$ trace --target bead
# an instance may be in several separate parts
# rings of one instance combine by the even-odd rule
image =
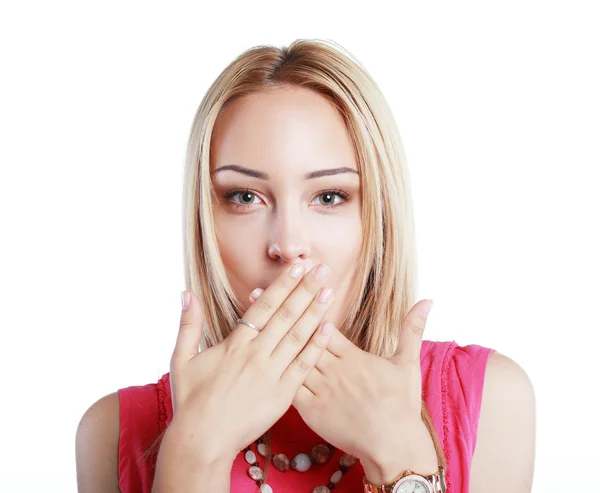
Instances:
[[[282,453],[276,455],[272,458],[272,462],[275,468],[280,471],[283,472],[287,472],[290,468],[290,461],[286,455]]]
[[[300,472],[304,472],[310,469],[312,464],[310,456],[307,454],[302,453],[295,456],[292,460],[290,465],[293,470]]]
[[[271,461],[276,469],[282,472],[287,472],[290,468],[299,472],[305,472],[309,470],[313,464],[324,464],[330,460],[336,448],[329,443],[323,444],[318,444],[313,447],[310,454],[302,453],[297,454],[291,461],[285,454],[279,453],[274,456],[267,451],[267,446],[262,438],[256,441],[258,453],[264,457],[266,462]],[[313,489],[311,493],[330,493],[342,479],[348,468],[353,466],[359,459],[351,454],[343,454],[339,459],[339,469],[331,477],[327,486],[318,486]],[[264,472],[259,466],[256,455],[249,446],[243,449],[245,459],[251,466],[248,470],[248,474],[254,481],[259,488],[260,493],[273,493],[272,488],[264,481]]]
[[[263,480],[263,473],[262,469],[259,468],[261,467],[253,466],[249,468],[248,472],[251,478],[256,481],[257,480]]]
[[[324,464],[329,461],[332,455],[332,450],[325,445],[320,444],[313,447],[311,454],[315,462],[319,464]]]
[[[342,471],[338,470],[331,476],[331,482],[335,484],[339,483],[342,478],[343,474]]]
[[[355,456],[348,454],[344,454],[340,457],[339,462],[339,464],[348,468],[356,464],[357,459]]]

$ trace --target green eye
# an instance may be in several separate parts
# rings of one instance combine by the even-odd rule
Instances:
[[[235,205],[242,205],[244,206],[251,205],[256,202],[253,200],[257,198],[257,195],[248,190],[232,190],[225,194],[224,199],[231,201]],[[233,198],[239,196],[239,201]]]
[[[244,210],[248,211],[253,209],[252,205],[257,204],[261,201],[258,195],[247,189],[235,189],[227,192],[223,197],[230,202],[233,208],[240,211]],[[314,205],[320,206],[328,211],[332,211],[341,206],[349,200],[349,194],[339,189],[322,191],[314,200],[319,200]],[[337,195],[338,200],[335,199]]]
[[[316,205],[321,205],[327,208],[334,209],[341,205],[348,200],[349,196],[346,192],[337,189],[335,190],[328,190],[322,193],[317,197],[320,203]],[[336,195],[340,199],[336,201]]]
[[[255,195],[249,192],[246,192],[242,193],[238,193],[238,194],[240,197],[240,202],[243,204],[250,204],[252,203],[252,199],[256,196]]]
[[[335,202],[335,194],[333,194],[328,192],[324,194],[323,194],[318,197],[323,198],[322,203],[322,205],[326,205],[324,206],[330,205]]]

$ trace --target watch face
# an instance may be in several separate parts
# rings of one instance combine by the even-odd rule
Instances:
[[[394,487],[392,493],[434,493],[434,492],[429,483],[425,479],[418,475],[408,475],[401,479]]]

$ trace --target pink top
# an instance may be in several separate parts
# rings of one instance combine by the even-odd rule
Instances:
[[[423,341],[421,353],[421,365],[423,380],[423,398],[430,412],[447,461],[448,468],[446,474],[448,493],[468,493],[471,461],[475,448],[486,365],[489,356],[493,350],[476,345],[459,346],[454,342],[441,342]],[[140,458],[170,422],[173,416],[170,389],[169,372],[156,383],[119,389],[120,407],[120,434],[118,458],[119,487],[122,493],[150,493],[155,470],[156,452],[144,461]],[[285,453],[290,459],[300,452],[309,452],[317,443],[326,443],[306,425],[293,405],[272,428],[272,454]],[[331,460],[323,465],[316,465],[303,474],[293,471],[282,473],[270,465],[267,481],[275,493],[311,493],[316,486],[327,485],[331,476],[338,468],[338,459],[343,452],[336,450]],[[241,452],[233,463],[231,475],[231,493],[255,492],[259,489],[248,474],[249,465]],[[364,471],[359,461],[345,473],[341,481],[335,487],[336,492],[363,493],[362,482]],[[258,456],[259,466],[264,469],[264,457]]]

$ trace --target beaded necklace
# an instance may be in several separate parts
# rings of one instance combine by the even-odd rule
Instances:
[[[270,460],[273,466],[281,472],[286,472],[291,469],[298,472],[305,472],[314,464],[322,465],[328,462],[331,458],[336,448],[330,444],[318,444],[313,447],[310,454],[304,453],[299,453],[290,461],[286,455],[281,453],[275,455],[269,454],[267,457],[267,448],[263,436],[255,441],[258,453],[265,458],[265,462]],[[330,493],[341,480],[343,476],[349,468],[356,464],[357,458],[349,454],[343,454],[339,460],[339,468],[331,477],[327,486],[321,485],[313,489],[312,493]],[[264,481],[264,471],[260,468],[256,455],[252,450],[250,446],[244,449],[246,462],[250,464],[248,474],[255,482],[260,487],[261,493],[273,493],[273,489]]]

